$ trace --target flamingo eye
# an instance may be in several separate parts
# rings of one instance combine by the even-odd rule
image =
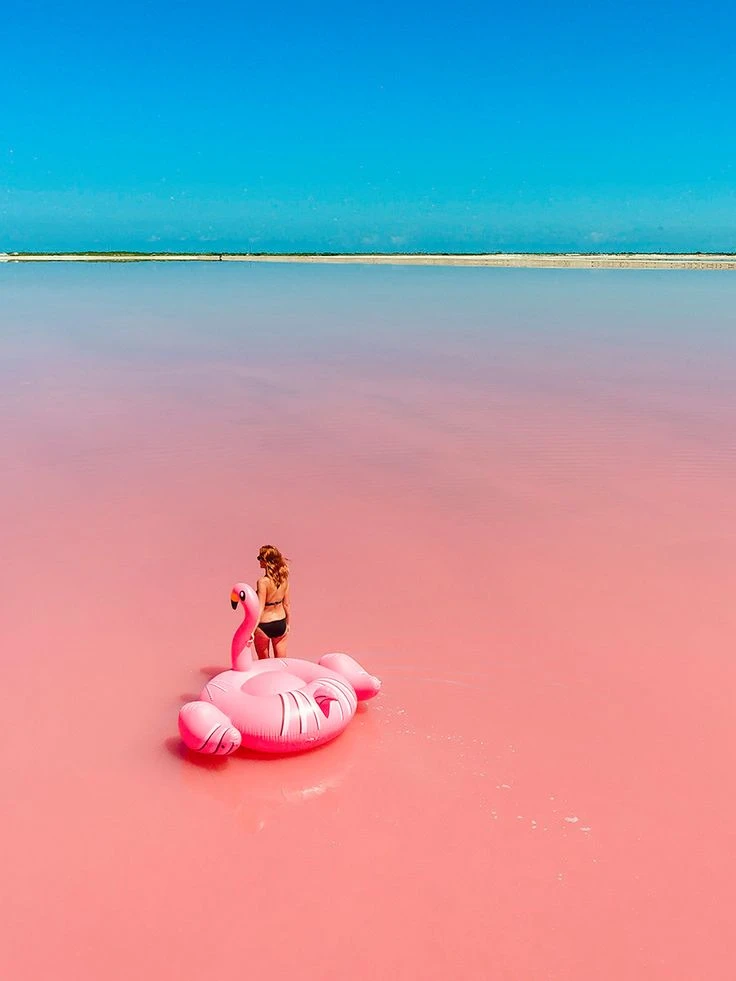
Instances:
[[[241,590],[239,595],[241,600],[244,601],[245,599],[245,592]]]

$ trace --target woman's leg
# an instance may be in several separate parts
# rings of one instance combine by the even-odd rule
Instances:
[[[269,657],[269,646],[270,640],[260,629],[256,629],[254,637],[256,652],[258,659],[264,659]]]
[[[274,657],[287,657],[287,650],[289,634],[288,629],[283,635],[278,638],[273,639]]]

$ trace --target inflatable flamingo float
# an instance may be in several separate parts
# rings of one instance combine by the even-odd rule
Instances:
[[[258,621],[260,606],[256,592],[248,584],[237,583],[230,594],[233,610],[242,605],[245,617],[233,636],[231,652],[233,668],[217,675],[205,685],[198,700],[183,705],[179,714],[179,731],[186,746],[199,753],[224,756],[241,747],[268,753],[296,752],[318,746],[338,736],[354,717],[358,702],[376,696],[381,686],[379,679],[367,673],[353,658],[343,653],[325,654],[318,663],[290,658],[254,660],[249,640]]]

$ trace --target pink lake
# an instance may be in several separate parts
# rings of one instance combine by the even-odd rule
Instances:
[[[231,977],[444,979],[718,981],[736,976],[732,929],[736,872],[735,792],[736,584],[736,277],[723,273],[153,265],[0,267],[0,418],[2,537],[0,648],[6,688],[1,748],[3,805],[0,976],[8,981],[37,979],[194,981]],[[257,577],[256,550],[276,542],[292,560],[294,657],[345,649],[383,679],[384,688],[337,741],[310,754],[282,759],[195,760],[179,747],[178,707],[227,663],[236,620],[228,602],[232,582]]]

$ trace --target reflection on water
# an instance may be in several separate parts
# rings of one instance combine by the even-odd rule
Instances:
[[[238,827],[250,833],[259,833],[269,822],[278,821],[280,810],[307,804],[343,786],[355,765],[354,748],[340,740],[324,749],[294,757],[270,758],[247,753],[241,750],[226,759],[219,760],[192,753],[174,739],[171,749],[181,761],[180,774],[188,793],[205,794],[233,815]],[[232,769],[225,778],[224,770]]]

